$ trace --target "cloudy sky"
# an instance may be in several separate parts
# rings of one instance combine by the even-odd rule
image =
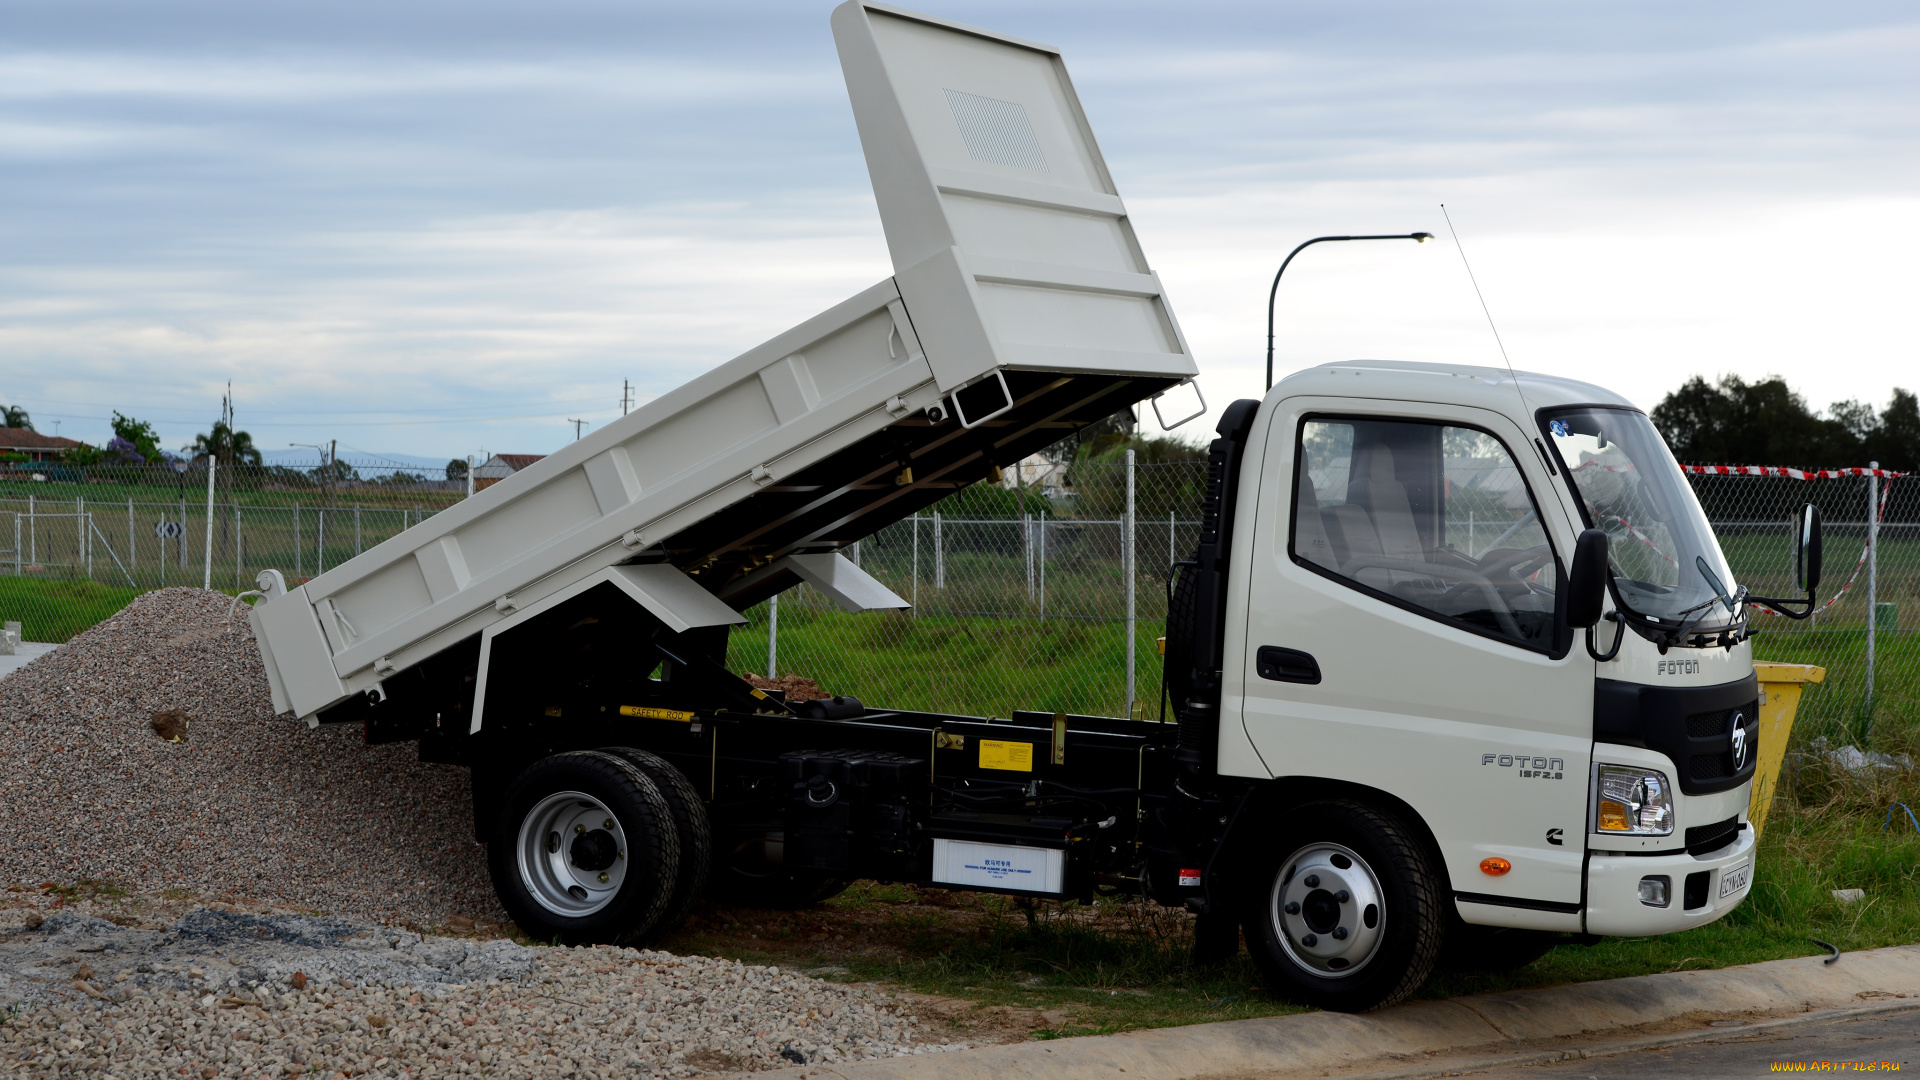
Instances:
[[[344,455],[544,452],[617,416],[623,378],[646,400],[891,273],[827,23],[829,2],[490,2],[93,3],[8,1],[0,59],[0,403],[25,405],[43,430],[103,442],[112,410],[153,421],[171,446],[206,428],[230,379],[242,424],[266,450],[338,438]],[[1445,229],[1438,204],[1449,207],[1515,366],[1597,380],[1650,407],[1689,374],[1784,375],[1816,405],[1920,387],[1913,323],[1920,278],[1920,10],[1909,3],[1491,3],[1337,2],[1161,3],[947,0],[931,12],[1058,45],[1216,403],[1260,392],[1266,279],[1293,243],[1320,234]],[[1294,263],[1280,302],[1280,370],[1355,356],[1500,362],[1452,244],[1323,244]]]

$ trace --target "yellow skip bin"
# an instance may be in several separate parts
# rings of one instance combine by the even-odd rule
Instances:
[[[1794,721],[1798,702],[1806,684],[1823,682],[1826,672],[1822,666],[1758,662],[1754,665],[1760,686],[1759,755],[1754,776],[1748,819],[1757,837],[1763,828],[1774,793]]]

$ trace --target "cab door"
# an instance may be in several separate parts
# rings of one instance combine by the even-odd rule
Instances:
[[[1435,835],[1463,916],[1473,923],[1580,929],[1594,667],[1564,625],[1565,576],[1575,532],[1530,439],[1502,415],[1462,406],[1296,397],[1271,409],[1257,479],[1256,521],[1245,574],[1244,637],[1237,645],[1239,705],[1248,745],[1269,776],[1329,778],[1386,792],[1410,805]]]

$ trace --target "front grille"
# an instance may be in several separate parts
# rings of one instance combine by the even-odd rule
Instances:
[[[1720,849],[1732,841],[1740,829],[1737,815],[1720,822],[1686,829],[1684,836],[1688,853],[1697,856]]]
[[[1728,754],[1702,754],[1692,756],[1689,760],[1689,778],[1694,781],[1711,781],[1725,778],[1733,774],[1729,770]]]
[[[1740,710],[1724,709],[1717,711],[1693,714],[1687,717],[1686,723],[1688,736],[1695,739],[1727,734],[1729,730],[1728,720],[1731,713]]]

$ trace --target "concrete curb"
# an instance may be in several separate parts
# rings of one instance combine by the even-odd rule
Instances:
[[[1567,1040],[1583,1037],[1622,1037],[1663,1027],[1679,1029],[1638,1042],[1653,1045],[1686,1040],[1714,1019],[1814,1018],[1805,1014],[1906,1007],[1900,998],[1920,999],[1920,945],[1848,953],[1832,966],[1815,956],[1709,971],[1681,972],[1407,1004],[1367,1015],[1319,1013],[1141,1031],[828,1066],[804,1066],[753,1075],[802,1080],[1002,1080],[1014,1076],[1044,1075],[1047,1080],[1114,1080],[1122,1074],[1154,1080],[1206,1080],[1324,1076],[1334,1073],[1418,1076],[1460,1058],[1451,1068],[1532,1049],[1559,1057]],[[1712,1029],[1717,1038],[1752,1029]]]

